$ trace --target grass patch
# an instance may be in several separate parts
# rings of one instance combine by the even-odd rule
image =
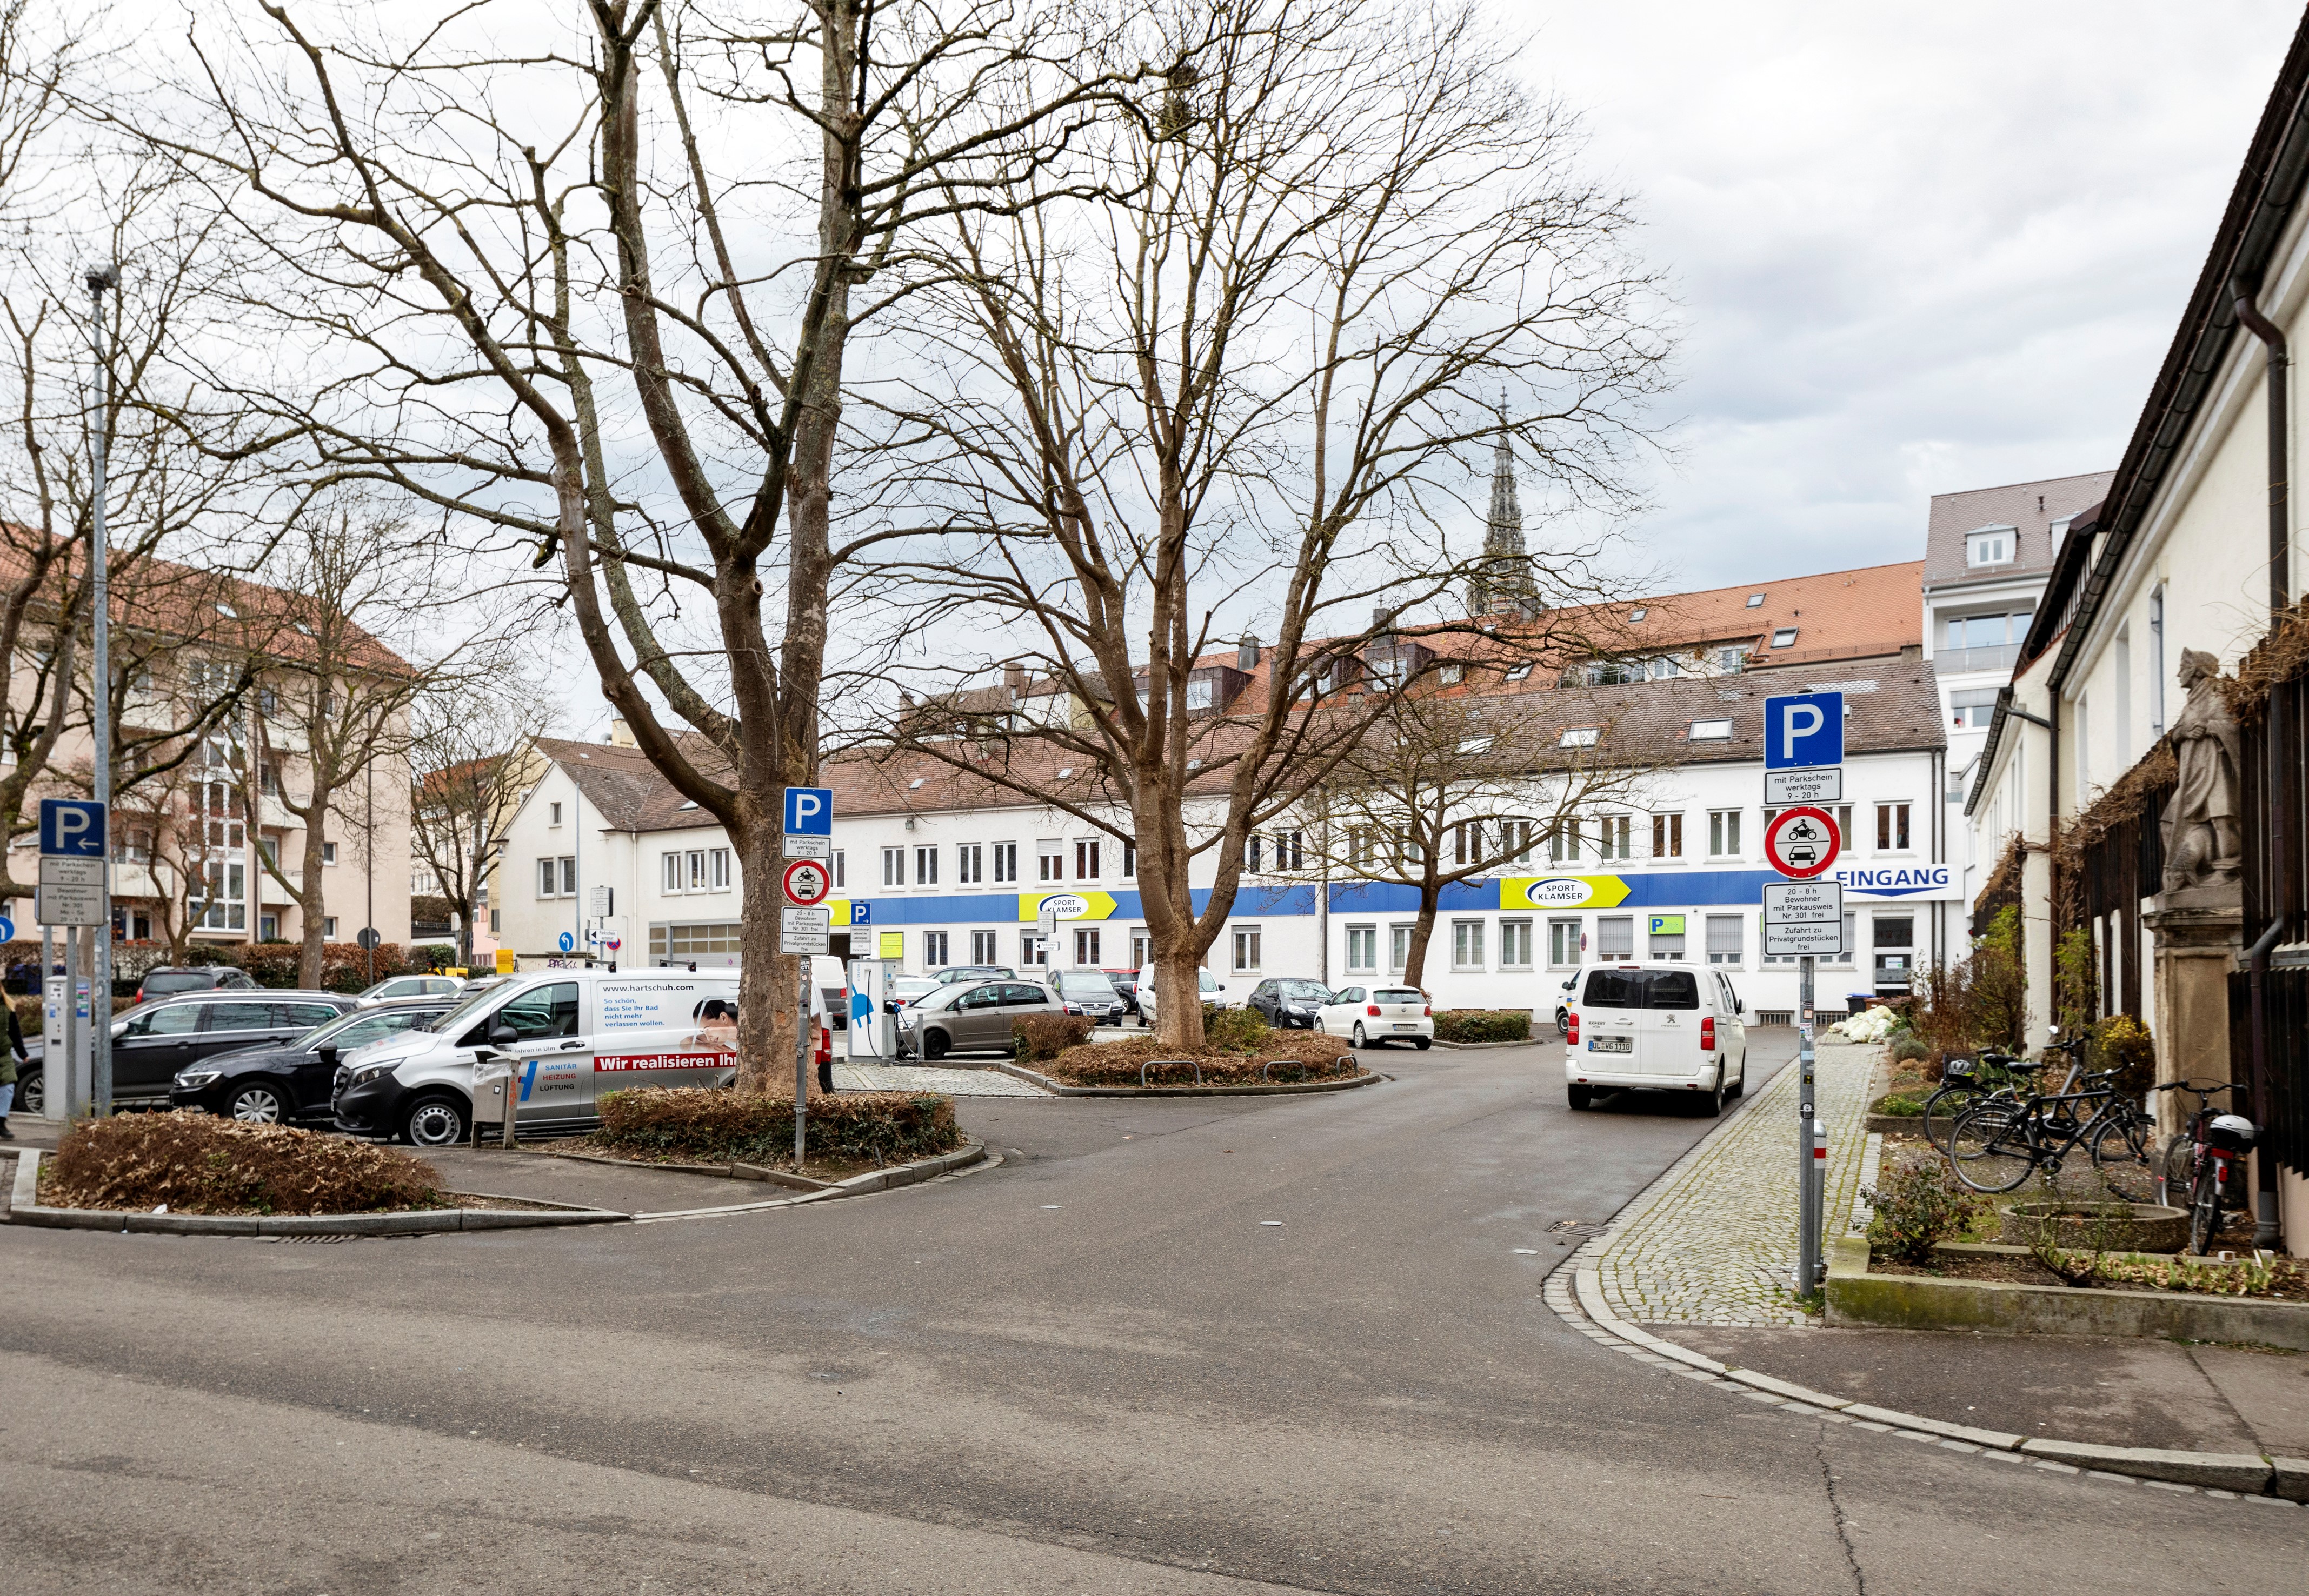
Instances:
[[[1237,1084],[1343,1078],[1366,1073],[1340,1040],[1302,1031],[1277,1031],[1261,1026],[1245,1046],[1239,1022],[1224,1040],[1207,1040],[1202,1049],[1181,1049],[1145,1036],[1105,1044],[1088,1043],[1067,1049],[1040,1071],[1066,1084],[1083,1086],[1138,1086],[1142,1063],[1193,1058],[1199,1065],[1204,1083]],[[1147,1071],[1147,1084],[1193,1084],[1196,1070],[1183,1063]],[[1271,1060],[1289,1061],[1290,1067],[1278,1064],[1269,1077],[1264,1067]],[[1336,1067],[1340,1059],[1348,1058],[1350,1068]]]
[[[438,1172],[423,1160],[396,1151],[288,1126],[248,1125],[188,1109],[169,1114],[140,1113],[84,1122],[67,1133],[46,1169],[42,1201],[58,1206],[148,1212],[165,1203],[172,1213],[336,1214],[445,1206]]]
[[[602,1127],[589,1140],[607,1152],[704,1163],[739,1161],[772,1165],[791,1160],[794,1120],[792,1096],[707,1088],[644,1088],[612,1091],[598,1101]],[[951,1100],[938,1095],[895,1092],[849,1093],[811,1099],[805,1122],[807,1160],[881,1168],[949,1152],[963,1145]]]
[[[1895,1091],[1881,1097],[1871,1105],[1870,1113],[1889,1117],[1922,1118],[1930,1092],[1914,1093]]]

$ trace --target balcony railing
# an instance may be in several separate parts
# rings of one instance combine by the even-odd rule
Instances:
[[[2010,669],[2017,661],[2019,645],[2015,642],[2004,644],[1940,649],[1934,655],[1935,670],[1941,676],[1961,673]]]

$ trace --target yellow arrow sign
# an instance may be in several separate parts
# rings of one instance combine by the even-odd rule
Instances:
[[[1611,908],[1625,901],[1630,890],[1624,879],[1616,876],[1552,876],[1544,877],[1503,878],[1500,884],[1500,903],[1502,910],[1574,908]]]
[[[1039,919],[1042,906],[1048,898],[1062,896],[1079,897],[1086,906],[1085,913],[1067,917],[1071,919],[1099,921],[1112,918],[1118,908],[1113,895],[1103,892],[1094,891],[1077,893],[1022,893],[1018,895],[1018,916],[1020,923],[1033,923]]]

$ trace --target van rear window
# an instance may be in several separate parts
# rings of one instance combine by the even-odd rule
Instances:
[[[1628,1009],[1695,1010],[1699,1006],[1697,974],[1691,971],[1599,969],[1589,973],[1583,1000],[1584,1006]]]

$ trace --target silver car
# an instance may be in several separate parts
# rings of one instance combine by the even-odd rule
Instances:
[[[1038,983],[1016,979],[954,984],[918,999],[900,1011],[900,1052],[930,1063],[956,1051],[1010,1050],[1013,1021],[1029,1014],[1062,1014],[1065,1008],[1051,989]]]

